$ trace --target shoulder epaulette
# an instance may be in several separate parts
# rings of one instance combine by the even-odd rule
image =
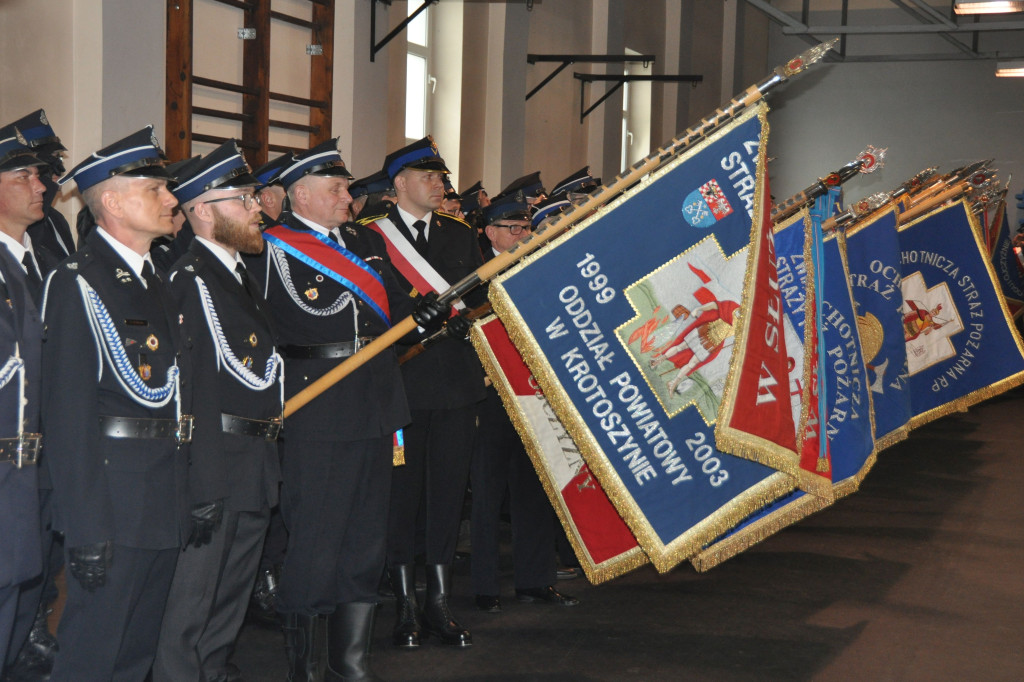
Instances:
[[[461,224],[463,224],[465,227],[476,230],[473,226],[463,219],[449,213],[442,211],[438,210],[435,212]]]
[[[377,214],[372,216],[358,218],[355,222],[361,225],[365,226],[380,219],[387,217],[388,213],[384,211],[384,213]]]

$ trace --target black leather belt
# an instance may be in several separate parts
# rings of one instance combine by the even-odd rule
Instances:
[[[18,468],[36,463],[40,447],[41,435],[33,433],[25,433],[19,438],[0,438],[0,463],[10,462]]]
[[[173,438],[180,443],[191,442],[193,419],[192,415],[182,415],[180,420],[151,418],[136,418],[100,415],[99,419],[100,435],[112,438],[127,438],[150,439]]]
[[[354,354],[362,347],[373,341],[376,337],[361,337],[353,341],[306,346],[292,345],[283,346],[278,349],[284,357],[294,359],[337,359],[349,357]]]
[[[267,420],[253,419],[222,413],[222,430],[227,433],[238,435],[262,438],[268,441],[277,441],[283,422],[278,418]]]

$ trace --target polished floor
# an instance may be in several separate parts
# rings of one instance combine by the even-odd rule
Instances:
[[[373,661],[376,672],[385,680],[703,680],[726,681],[805,680],[1024,680],[1024,456],[1021,445],[1024,416],[1024,391],[1018,390],[916,430],[908,441],[884,451],[860,491],[703,575],[684,564],[664,576],[648,567],[600,586],[589,586],[584,579],[561,582],[557,587],[582,599],[576,608],[519,604],[512,599],[510,567],[504,572],[504,612],[493,615],[474,610],[466,566],[457,571],[453,609],[476,640],[471,649],[453,650],[428,641],[416,652],[400,652],[388,646],[393,606],[386,602],[378,614]],[[240,638],[235,659],[247,682],[280,681],[286,676],[281,634],[247,626]]]

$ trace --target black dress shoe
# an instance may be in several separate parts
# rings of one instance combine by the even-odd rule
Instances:
[[[517,601],[527,603],[550,603],[565,606],[575,606],[579,604],[579,600],[574,597],[562,594],[550,585],[543,588],[517,589],[516,594]]]
[[[578,578],[584,573],[580,567],[566,567],[556,569],[556,580],[570,580]]]
[[[479,610],[490,613],[498,613],[502,611],[500,600],[499,596],[485,595],[475,595],[475,601],[476,605]]]

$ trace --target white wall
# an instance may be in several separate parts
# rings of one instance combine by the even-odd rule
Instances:
[[[855,178],[846,183],[846,197],[849,202],[876,192],[890,190],[923,169],[935,165],[944,173],[973,161],[991,158],[1002,182],[1012,176],[1011,193],[1020,193],[1024,182],[1024,79],[995,79],[992,60],[971,61],[933,61],[890,63],[839,63],[819,65],[771,95],[769,156],[777,158],[769,167],[773,195],[780,201],[811,184],[815,179],[854,159],[867,144],[889,148],[886,166],[873,174]],[[806,48],[806,44],[780,35],[775,28],[770,61],[779,63]],[[1011,223],[1021,216],[1011,201]]]

